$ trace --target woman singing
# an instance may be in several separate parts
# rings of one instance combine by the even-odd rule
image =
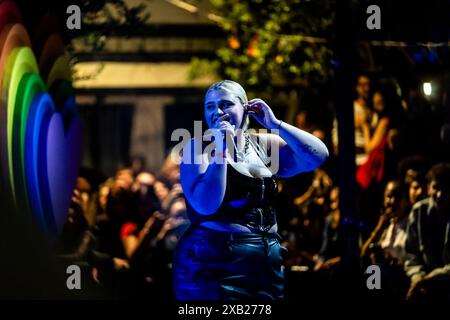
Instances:
[[[269,106],[261,99],[248,100],[245,90],[236,82],[225,80],[213,84],[206,92],[204,103],[204,113],[207,124],[214,133],[213,151],[208,153],[201,142],[194,138],[184,147],[181,168],[181,182],[187,202],[188,213],[192,223],[181,239],[175,254],[173,264],[175,297],[180,300],[199,300],[282,299],[284,292],[284,278],[282,254],[286,249],[281,246],[277,232],[276,212],[274,208],[277,191],[276,177],[286,178],[317,168],[328,158],[328,149],[319,139],[312,135],[277,119]],[[249,115],[255,119],[268,130],[278,130],[279,134],[253,134],[248,131]]]

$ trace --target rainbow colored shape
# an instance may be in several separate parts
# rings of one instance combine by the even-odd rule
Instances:
[[[42,200],[43,196],[41,191],[42,185],[40,172],[44,166],[43,160],[45,161],[44,155],[45,151],[43,146],[46,145],[45,136],[51,116],[56,111],[51,97],[47,93],[42,93],[34,96],[30,107],[27,122],[25,136],[24,162],[25,166],[25,179],[30,202],[30,206],[33,214],[42,230],[55,234],[56,230],[53,217],[50,212],[46,211]]]
[[[62,112],[54,112],[51,117],[48,124],[47,131],[43,133],[46,143],[43,147],[43,155],[45,158],[39,163],[44,166],[39,171],[43,187],[40,191],[46,212],[52,213],[56,229],[56,233],[61,233],[67,216],[59,213],[62,212],[68,212],[70,206],[73,191],[76,181],[81,158],[82,147],[81,128],[81,124],[78,117],[72,118],[69,122],[69,127],[65,126]]]
[[[14,200],[17,202],[14,177],[14,170],[19,170],[16,168],[19,164],[13,163],[13,155],[12,151],[13,147],[13,140],[12,142],[14,119],[14,114],[16,111],[16,99],[24,94],[19,89],[19,83],[25,74],[30,73],[38,73],[38,67],[31,48],[27,47],[20,47],[14,49],[7,64],[11,64],[11,77],[8,90],[7,99],[7,146],[8,152],[9,174],[9,180],[11,184],[11,192]]]
[[[57,21],[53,18],[45,17],[38,29],[33,46],[40,53],[38,61],[33,51],[28,34],[21,22],[21,16],[19,11],[11,0],[0,1],[0,160],[0,191],[10,196],[22,215],[33,222],[44,232],[52,238],[61,233],[68,213],[81,159],[82,141],[82,131],[74,96],[68,59],[65,54],[61,37],[45,21]],[[40,68],[44,70],[42,79]]]
[[[17,52],[16,48],[23,46],[30,46],[30,39],[24,27],[19,24],[7,24],[0,32],[0,42],[3,42],[0,59],[0,81],[1,85],[0,98],[0,186],[5,193],[10,194],[11,192],[11,184],[9,180],[9,165],[7,141],[7,96],[9,89],[9,85],[11,78],[13,64],[7,62],[14,60],[15,56]]]
[[[37,73],[27,73],[22,78],[19,85],[19,90],[22,94],[18,97],[15,112],[13,116],[12,150],[14,169],[14,179],[16,186],[16,196],[18,200],[17,203],[21,205],[22,211],[29,212],[31,208],[28,199],[28,194],[25,170],[25,160],[26,132],[28,119],[33,100],[37,95],[46,92],[46,86]]]

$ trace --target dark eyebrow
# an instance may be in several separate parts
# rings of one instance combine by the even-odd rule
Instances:
[[[230,100],[222,99],[218,102],[221,103],[226,103],[233,104],[234,102]],[[204,105],[208,105],[214,103],[211,101],[207,103]]]

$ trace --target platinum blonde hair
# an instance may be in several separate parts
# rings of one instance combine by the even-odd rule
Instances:
[[[205,95],[206,96],[209,92],[219,90],[223,90],[228,92],[232,94],[238,98],[242,104],[244,109],[244,116],[242,125],[242,129],[247,130],[249,123],[249,118],[246,112],[246,108],[248,103],[248,99],[245,91],[243,87],[239,83],[229,80],[222,80],[211,85],[208,89]]]

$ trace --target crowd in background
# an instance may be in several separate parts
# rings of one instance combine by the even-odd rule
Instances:
[[[125,299],[150,297],[163,300],[171,299],[171,264],[172,254],[180,237],[189,225],[186,210],[186,206],[179,181],[179,167],[168,158],[160,172],[156,174],[145,171],[145,159],[136,157],[130,166],[118,168],[114,177],[101,181],[95,172],[82,169],[76,185],[68,218],[56,248],[59,256],[63,261],[81,265],[89,276],[86,285],[99,298]]]
[[[377,264],[382,270],[383,293],[386,298],[418,300],[443,299],[450,301],[450,241],[450,174],[448,134],[445,129],[450,120],[448,110],[434,106],[419,92],[418,86],[408,89],[404,97],[397,82],[392,79],[381,79],[375,81],[365,73],[356,78],[354,106],[355,148],[355,196],[361,273],[370,265]],[[329,136],[329,148],[334,151],[334,156],[321,168],[310,174],[305,174],[281,184],[286,189],[280,212],[289,214],[284,216],[281,231],[286,239],[290,254],[286,263],[289,270],[312,272],[315,276],[310,288],[318,284],[329,283],[339,277],[342,252],[346,249],[343,237],[340,233],[341,215],[339,204],[339,189],[335,162],[338,156],[337,124],[334,120],[330,133],[326,132],[326,124],[322,125],[312,117],[308,123],[308,112],[301,115],[300,126],[323,139]]]

